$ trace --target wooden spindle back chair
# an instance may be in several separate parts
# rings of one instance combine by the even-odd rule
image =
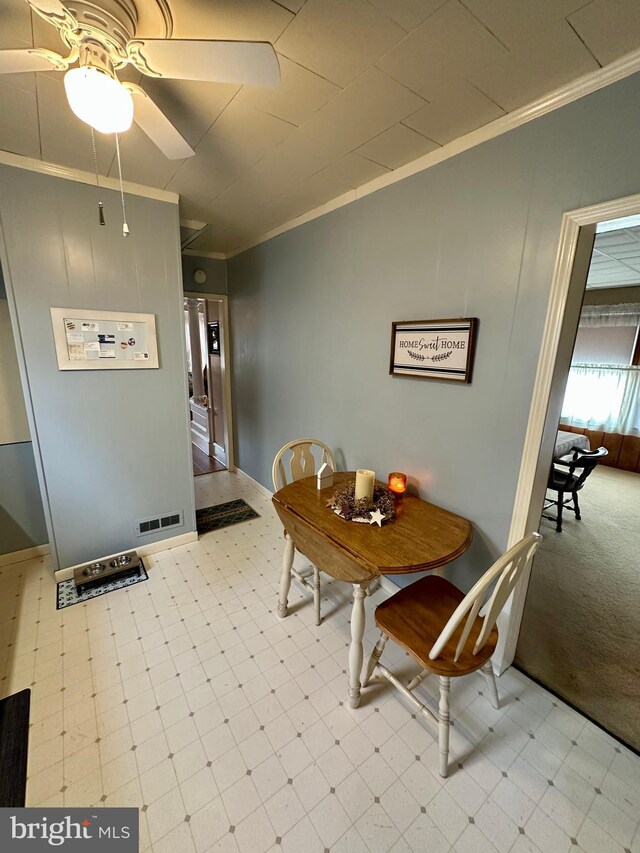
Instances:
[[[447,776],[449,744],[449,701],[450,679],[481,670],[486,679],[492,703],[497,708],[499,703],[495,679],[490,659],[495,650],[498,638],[497,621],[499,615],[542,541],[541,534],[533,533],[520,541],[499,558],[466,595],[443,577],[428,576],[402,589],[377,607],[374,618],[382,632],[368,662],[363,683],[367,683],[375,671],[393,684],[427,719],[437,722],[439,727],[440,775]],[[379,662],[388,638],[393,640],[408,651],[424,667],[406,686]],[[413,690],[430,674],[438,674],[440,697],[437,715],[414,695]]]
[[[328,446],[317,439],[298,439],[284,445],[275,456],[272,467],[272,475],[274,491],[278,491],[288,483],[314,475],[324,463],[328,463],[335,472],[336,464],[334,454]],[[302,584],[307,588],[313,591],[316,620],[316,626],[321,623],[321,611],[320,604],[321,592],[319,570],[314,565],[312,569],[313,579],[307,574],[292,567],[291,574]],[[284,605],[284,612],[280,612],[283,604],[279,604],[279,616],[283,619],[286,614],[286,605]],[[282,596],[282,590],[280,601],[286,601],[287,595]],[[285,530],[285,537],[289,536]]]

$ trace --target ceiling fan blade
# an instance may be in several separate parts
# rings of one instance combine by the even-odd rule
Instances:
[[[46,20],[53,24],[61,23],[65,22],[74,26],[75,18],[60,0],[26,0],[29,6],[38,14]]]
[[[61,70],[66,70],[68,63],[60,56],[47,49],[13,49],[0,51],[0,74],[20,73],[25,72]]]
[[[58,0],[25,0],[35,11],[48,15],[64,15],[67,11],[63,3]]]
[[[164,39],[136,39],[129,42],[127,50],[131,61],[141,71],[152,76],[201,81],[265,85],[276,85],[280,79],[280,71],[277,57],[272,45],[264,42]]]
[[[168,159],[182,159],[194,156],[195,152],[152,100],[139,86],[129,83],[124,83],[125,87],[129,89],[135,97],[134,102],[134,120],[143,131]]]

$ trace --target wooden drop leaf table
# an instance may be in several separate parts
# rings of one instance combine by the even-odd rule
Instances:
[[[364,600],[369,582],[379,576],[428,571],[448,564],[466,551],[472,539],[472,529],[469,521],[436,505],[406,493],[398,504],[396,517],[381,526],[345,521],[325,505],[336,489],[355,479],[355,472],[335,473],[333,487],[317,490],[315,476],[294,481],[276,492],[272,499],[285,531],[285,542],[278,608],[279,618],[286,617],[294,554],[296,549],[323,572],[354,587],[348,672],[348,701],[352,708],[359,706],[363,652],[362,642],[365,626]]]

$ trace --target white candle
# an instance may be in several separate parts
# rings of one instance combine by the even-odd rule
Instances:
[[[355,499],[366,499],[371,500],[373,496],[375,480],[375,472],[367,469],[359,469],[356,471],[355,490]]]

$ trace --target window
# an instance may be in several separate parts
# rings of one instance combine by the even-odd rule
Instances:
[[[584,306],[582,313],[564,398],[561,418],[564,423],[615,433],[640,435],[640,304],[623,304],[607,306]]]

